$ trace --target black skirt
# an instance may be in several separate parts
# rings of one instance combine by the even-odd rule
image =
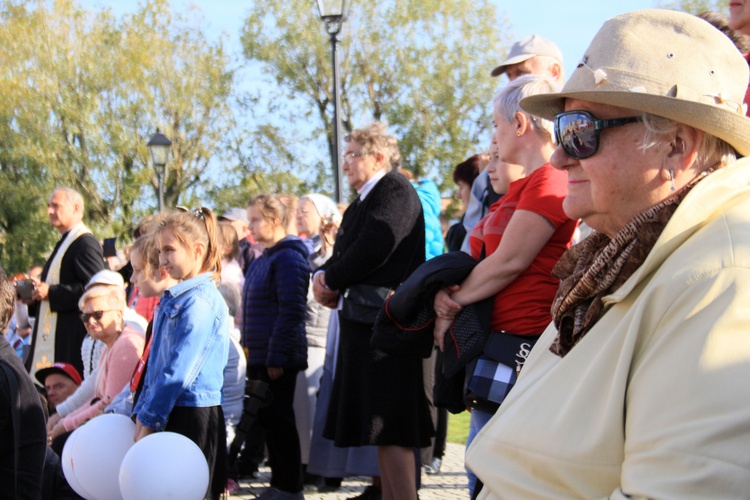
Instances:
[[[422,380],[422,358],[413,355],[395,356],[389,355],[370,346],[371,326],[349,321],[339,316],[340,326],[339,347],[330,405],[323,436],[333,441],[336,446],[343,447],[371,445],[386,446],[421,447],[429,446],[434,431]]]
[[[193,407],[175,406],[171,411],[165,430],[183,435],[195,442],[203,452],[208,464],[210,483],[206,498],[217,499],[222,495],[226,485],[226,431],[223,412],[221,406],[205,407]]]

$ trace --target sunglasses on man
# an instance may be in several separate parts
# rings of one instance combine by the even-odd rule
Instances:
[[[640,117],[628,117],[605,120],[598,119],[586,111],[567,111],[556,115],[554,121],[554,131],[558,145],[562,146],[568,156],[575,159],[584,159],[592,156],[598,151],[601,131],[607,128],[622,126],[633,122],[640,121]]]

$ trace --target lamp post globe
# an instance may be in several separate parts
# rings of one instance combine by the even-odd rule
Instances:
[[[151,158],[152,164],[157,176],[158,188],[158,208],[161,213],[164,205],[163,196],[163,184],[165,180],[166,172],[166,165],[168,161],[171,148],[171,141],[165,136],[164,136],[157,127],[156,133],[151,138],[147,144]]]
[[[318,0],[318,6],[321,20],[323,21],[330,36],[332,51],[333,79],[334,107],[334,122],[333,145],[331,153],[334,173],[335,187],[335,193],[334,198],[336,202],[343,202],[343,187],[341,169],[341,126],[339,78],[339,65],[337,48],[339,40],[338,35],[344,22],[348,16],[350,5],[350,0]]]

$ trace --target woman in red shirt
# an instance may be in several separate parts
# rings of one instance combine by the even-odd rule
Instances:
[[[434,306],[437,315],[434,334],[439,347],[443,350],[445,334],[461,307],[494,296],[490,332],[503,331],[519,335],[539,336],[551,321],[550,308],[559,284],[551,273],[553,266],[570,245],[577,223],[566,216],[561,205],[567,193],[567,174],[554,168],[548,163],[554,149],[551,122],[525,113],[519,106],[520,100],[531,95],[556,92],[556,85],[546,77],[530,75],[513,80],[495,97],[493,117],[498,154],[492,158],[487,168],[494,192],[505,194],[491,208],[489,213],[473,229],[470,235],[471,253],[478,260],[483,259],[462,284],[441,290],[435,297]],[[493,414],[484,411],[473,410],[469,443]],[[470,490],[474,486],[470,473]]]

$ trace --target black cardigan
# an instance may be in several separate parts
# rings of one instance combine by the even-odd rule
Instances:
[[[325,280],[328,287],[341,292],[353,284],[366,284],[396,288],[415,269],[424,261],[425,236],[422,206],[416,191],[409,181],[397,172],[390,172],[381,178],[361,203],[358,198],[345,212],[333,250],[333,255],[321,268],[325,273]]]

